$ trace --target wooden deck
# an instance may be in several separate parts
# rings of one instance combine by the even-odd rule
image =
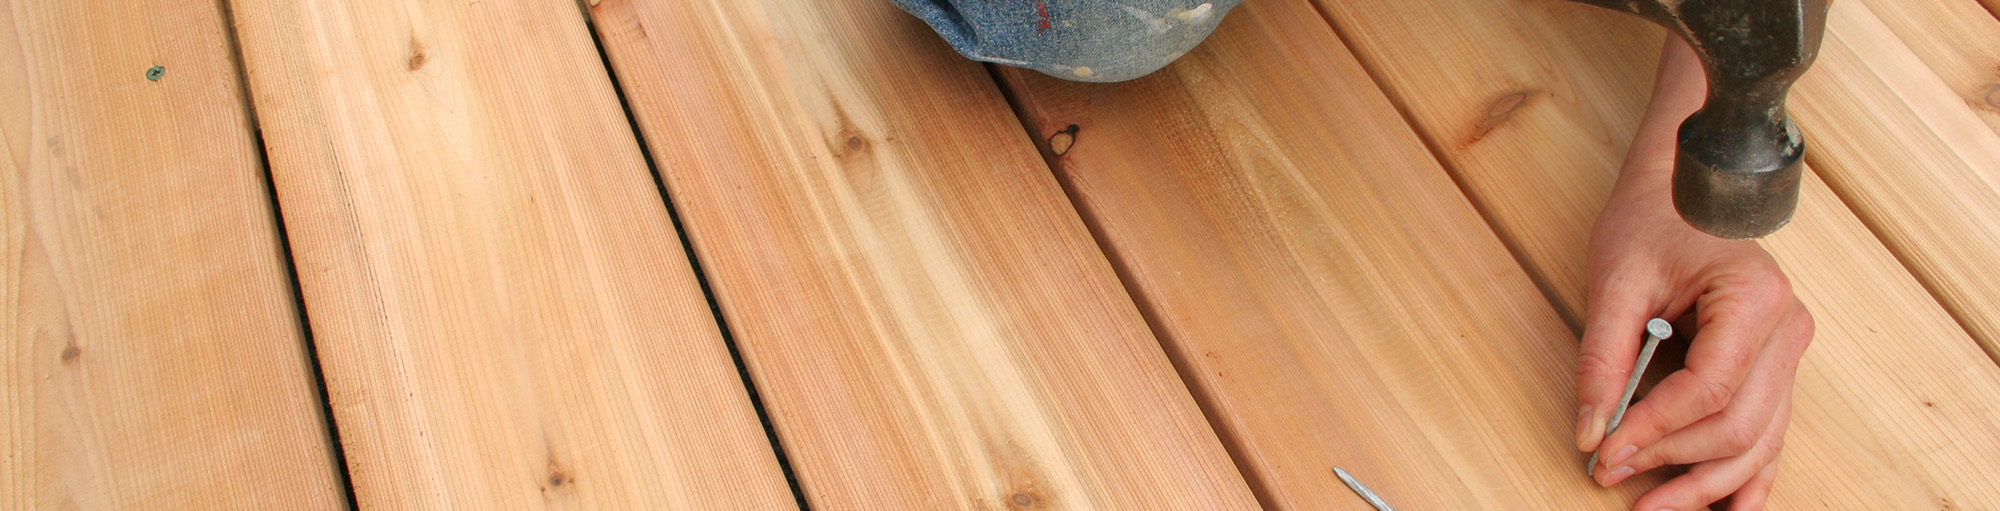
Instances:
[[[8,0],[0,25],[0,217],[4,221],[0,509],[772,509],[999,510],[1366,509],[1328,470],[1346,467],[1403,510],[1619,510],[1664,478],[1654,475],[1602,490],[1583,477],[1572,442],[1574,361],[1584,302],[1583,246],[1647,99],[1663,32],[1638,20],[1557,0],[1249,0],[1199,49],[1159,74],[1116,85],[1077,84],[966,61],[885,0]],[[2000,0],[1840,0],[1817,64],[1796,89],[1790,109],[1809,135],[1809,175],[1797,221],[1766,241],[1819,323],[1802,367],[1772,510],[2000,510],[2000,103]]]

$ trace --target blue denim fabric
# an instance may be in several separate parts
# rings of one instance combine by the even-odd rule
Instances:
[[[1242,0],[890,0],[895,5],[925,21],[961,54],[971,59],[1032,69],[1063,79],[1094,82],[1113,82],[1133,79],[1160,69],[1187,52],[1207,36],[1227,12]]]

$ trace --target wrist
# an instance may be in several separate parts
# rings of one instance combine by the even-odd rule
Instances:
[[[1677,152],[1678,127],[1706,101],[1705,73],[1699,60],[1687,43],[1677,37],[1668,36],[1663,47],[1652,97],[1629,149],[1614,190],[1614,197],[1620,200],[1646,203],[1646,207],[1657,207],[1671,212],[1671,177]]]

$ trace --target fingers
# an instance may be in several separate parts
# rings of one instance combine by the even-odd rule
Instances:
[[[1761,275],[1739,279],[1719,278],[1701,298],[1698,307],[1698,332],[1689,349],[1685,368],[1670,375],[1643,400],[1631,406],[1618,429],[1599,445],[1608,465],[1615,466],[1625,457],[1661,439],[1667,434],[1724,410],[1734,397],[1778,325],[1796,304],[1782,275]]]
[[[1704,462],[1694,465],[1689,472],[1643,494],[1633,506],[1633,511],[1650,511],[1663,510],[1686,511],[1696,510],[1736,493],[1740,493],[1730,509],[1758,509],[1767,495],[1771,476],[1763,475],[1767,469],[1774,466],[1782,445],[1784,430],[1788,423],[1791,402],[1788,397],[1781,404],[1778,417],[1766,428],[1765,433],[1752,449],[1741,456]],[[1762,487],[1754,485],[1761,478]]]
[[[1801,305],[1793,308],[1760,355],[1751,374],[1723,412],[1705,418],[1685,428],[1672,432],[1657,442],[1626,456],[1616,456],[1616,452],[1606,454],[1620,461],[1601,460],[1604,464],[1595,470],[1601,484],[1614,485],[1631,474],[1643,473],[1664,465],[1684,465],[1737,456],[1746,452],[1759,440],[1767,426],[1775,417],[1780,404],[1789,398],[1799,358],[1812,334],[1812,319]]]
[[[1579,405],[1576,444],[1579,450],[1587,452],[1594,451],[1602,438],[1609,418],[1617,404],[1636,358],[1645,322],[1653,316],[1654,304],[1638,290],[1654,286],[1614,284],[1600,287],[1592,295],[1593,299],[1577,365],[1574,375]]]
[[[1740,489],[1730,497],[1729,511],[1760,511],[1764,509],[1773,485],[1777,471],[1778,463],[1769,464]]]

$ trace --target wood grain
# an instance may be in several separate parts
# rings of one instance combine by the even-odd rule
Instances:
[[[1996,360],[2000,360],[2000,302],[1991,298],[2000,295],[2000,132],[2000,107],[1971,102],[1965,67],[1947,60],[1935,46],[1943,43],[1918,39],[1919,45],[1905,46],[1892,29],[1874,16],[1868,3],[1854,2],[1833,9],[1816,71],[1800,82],[1792,110],[1809,138],[1807,158],[1832,187]],[[1993,33],[1972,37],[1960,46],[1969,52],[1984,46],[1994,51],[1991,56],[1967,58],[1984,61],[1989,81],[2000,78],[2000,20],[1978,15],[1983,24],[1969,23],[1962,13],[1936,13],[1933,30],[1943,32],[1987,28]],[[1915,7],[1893,7],[1900,23],[1909,23]],[[1940,11],[1952,1],[1919,2]],[[1925,47],[1932,58],[1921,58],[1912,48]],[[1990,86],[2000,102],[2000,81]],[[1986,123],[1981,123],[1979,108],[1987,109]]]
[[[1583,475],[1584,456],[1573,448],[1574,399],[1569,376],[1578,348],[1567,326],[1358,63],[1305,0],[1263,0],[1238,6],[1206,42],[1175,64],[1152,76],[1121,84],[1077,84],[1015,69],[1001,72],[1033,134],[1065,141],[1044,145],[1045,154],[1097,232],[1270,509],[1366,509],[1328,468],[1337,465],[1355,474],[1399,509],[1616,509],[1657,479],[1603,491]]]
[[[879,0],[779,1],[603,1],[592,10],[599,33],[809,502],[816,509],[1254,509],[1255,500],[1102,255],[983,69],[953,53],[921,23]]]
[[[1563,2],[1457,0],[1415,3],[1380,0],[1318,1],[1318,5],[1353,48],[1538,282],[1573,319],[1582,315],[1585,276],[1582,258],[1589,228],[1607,193],[1647,96],[1663,32],[1627,16]],[[1795,415],[1771,507],[1863,509],[1978,508],[2000,506],[1999,468],[1984,462],[2000,453],[2000,372],[1950,316],[1821,182],[1809,176],[1797,221],[1764,243],[1791,275],[1795,289],[1818,319],[1818,335],[1800,370]]]
[[[335,509],[345,501],[279,240],[277,224],[255,148],[221,12],[213,1],[162,0],[50,2],[15,0],[0,6],[0,160],[0,223],[6,228],[0,266],[1,428],[0,509]]]
[[[2000,19],[1989,15],[1976,0],[1932,0],[1928,1],[1860,0],[1861,4],[1893,32],[1895,38],[1940,78],[1987,124],[2000,131]],[[1899,53],[1893,46],[1883,50]],[[1881,77],[1885,81],[1902,77]],[[1914,78],[1928,79],[1924,74]]]
[[[496,0],[430,2],[415,0],[256,0],[233,6],[276,186],[360,506],[370,509],[668,508],[761,510],[791,508],[794,502],[697,282],[578,9],[567,2]]]

